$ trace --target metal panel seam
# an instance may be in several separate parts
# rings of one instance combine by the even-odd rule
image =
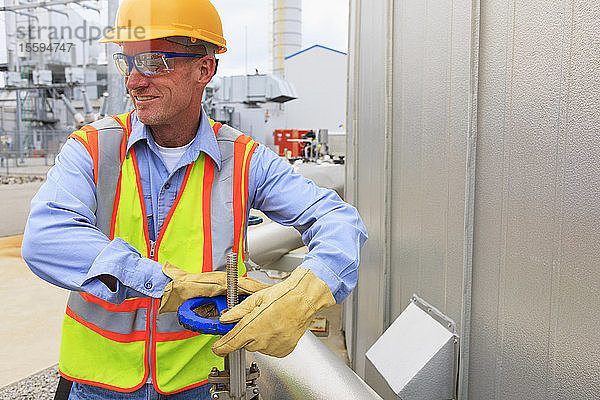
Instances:
[[[393,93],[393,45],[394,23],[394,15],[393,0],[387,0],[387,9],[388,17],[386,23],[386,33],[387,39],[385,61],[385,99],[386,103],[385,112],[384,164],[386,184],[384,188],[384,210],[385,224],[384,228],[385,234],[385,255],[383,281],[383,322],[382,331],[384,331],[389,327],[391,318],[392,299],[391,292],[391,279],[392,227],[392,214],[393,156],[392,152],[393,148],[393,114],[394,110]]]
[[[352,130],[351,141],[353,160],[352,165],[353,169],[352,173],[353,185],[353,198],[354,206],[359,209],[358,195],[358,163],[357,161],[358,155],[357,134],[356,129],[358,124],[357,109],[358,89],[357,76],[356,72],[360,57],[356,56],[360,53],[360,33],[361,29],[360,18],[360,12],[361,0],[351,0],[350,13],[354,12],[354,26],[355,31],[352,40],[352,47],[349,46],[349,55],[352,48],[353,49],[352,60],[352,66],[353,72],[351,77],[349,73],[348,79],[353,79],[353,97],[351,106],[352,108],[352,117],[351,124]],[[352,327],[351,348],[352,356],[351,365],[353,370],[356,370],[357,358],[358,358],[357,349],[358,321],[358,291],[356,288],[352,297]]]
[[[565,78],[566,71],[570,70],[572,62],[573,39],[575,1],[563,1],[563,30],[561,56],[560,92],[558,100],[557,133],[556,146],[555,175],[561,177],[555,185],[555,197],[561,206],[556,207],[554,216],[557,227],[556,238],[557,245],[553,256],[550,280],[550,305],[548,321],[547,346],[547,368],[549,372],[546,377],[546,399],[555,399],[558,378],[557,373],[557,352],[556,345],[559,341],[559,318],[561,307],[560,297],[561,279],[560,273],[563,262],[563,237],[565,206],[565,162],[563,157],[567,154],[566,147],[568,128],[568,107],[564,107],[564,116],[563,111],[563,102],[568,104],[571,87],[571,80]],[[568,50],[564,48],[568,42]],[[563,126],[563,120],[566,127]]]
[[[465,198],[464,231],[463,274],[463,287],[460,344],[460,357],[458,398],[462,400],[468,400],[468,388],[469,346],[470,336],[473,257],[473,238],[475,202],[476,176],[477,127],[478,117],[478,90],[480,15],[480,0],[473,0],[471,15],[471,48],[470,97],[469,102],[471,110],[470,114],[467,150]]]
[[[448,73],[448,93],[446,127],[446,157],[445,161],[446,173],[446,197],[444,227],[444,297],[444,303],[443,308],[444,312],[448,313],[448,300],[449,296],[448,289],[448,282],[450,273],[449,252],[449,211],[451,208],[450,170],[451,141],[452,109],[452,104],[454,99],[452,95],[454,82],[453,77],[454,68],[453,67],[454,52],[453,48],[455,23],[454,18],[455,9],[454,0],[452,0],[450,19],[450,31],[448,44],[449,48]]]

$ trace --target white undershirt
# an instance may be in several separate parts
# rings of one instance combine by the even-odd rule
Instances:
[[[186,145],[180,147],[170,148],[163,147],[157,144],[158,150],[161,157],[166,166],[169,173],[172,173],[175,167],[185,152],[190,146],[192,142],[191,142]]]

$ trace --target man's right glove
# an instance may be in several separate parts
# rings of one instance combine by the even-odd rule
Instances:
[[[232,330],[213,344],[212,349],[215,354],[222,356],[244,347],[249,351],[256,351],[275,357],[284,357],[292,352],[301,337],[307,329],[315,314],[336,303],[329,287],[308,269],[299,267],[294,270],[286,280],[252,295],[235,307],[221,315],[220,319],[221,323],[231,323],[240,320]]]
[[[167,262],[163,265],[162,272],[173,280],[165,286],[164,290],[159,308],[159,313],[168,312],[176,312],[181,304],[186,300],[197,297],[213,297],[225,294],[227,289],[227,279],[226,272],[221,271],[200,273],[189,273]],[[244,295],[249,295],[263,289],[270,287],[270,285],[263,284],[250,278],[244,277],[238,277],[238,293]]]

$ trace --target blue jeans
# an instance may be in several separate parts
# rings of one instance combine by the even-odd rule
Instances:
[[[160,394],[153,388],[152,384],[146,384],[141,388],[134,392],[128,393],[122,393],[94,386],[73,382],[68,399],[73,400],[162,400],[210,400],[209,392],[211,384],[206,384],[196,388],[170,395],[164,395]]]

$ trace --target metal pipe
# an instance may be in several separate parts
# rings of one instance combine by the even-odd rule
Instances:
[[[1,89],[7,91],[20,90],[24,90],[22,91],[31,90],[47,89],[66,88],[72,88],[82,86],[92,86],[105,85],[107,81],[101,80],[100,81],[88,82],[83,83],[79,82],[65,83],[60,83],[43,85],[27,86],[23,86],[7,87]]]
[[[22,141],[21,137],[22,133],[22,103],[19,91],[16,91],[16,129],[17,127],[16,134],[16,140],[15,140],[17,155],[17,159],[14,161],[18,164],[19,160],[23,159],[22,145]]]
[[[16,16],[13,14],[5,14],[4,16],[7,57],[8,71],[13,72],[18,70],[16,65],[18,61],[18,57],[16,37]]]
[[[17,14],[26,16],[27,17],[37,19],[35,20],[39,21],[39,18],[34,14],[29,12],[21,11],[11,11]]]
[[[256,362],[260,365],[261,375],[258,379],[258,385],[261,390],[261,399],[266,400],[291,400],[295,399],[312,400],[320,399],[357,400],[381,399],[381,397],[331,351],[315,336],[311,332],[307,331],[291,354],[283,358],[276,358],[257,353],[247,353],[248,360]]]
[[[50,12],[53,12],[61,14],[65,16],[69,17],[69,14],[63,11],[56,10],[52,8],[48,8],[47,6],[41,6],[41,8],[43,8]]]
[[[108,61],[107,71],[108,91],[112,97],[107,110],[108,115],[117,115],[122,113],[127,110],[125,107],[124,97],[125,89],[123,77],[118,73],[114,65],[110,60],[112,60],[112,54],[120,51],[119,46],[113,43],[108,43],[105,48],[106,54],[106,58]],[[119,6],[119,0],[108,0],[108,15],[107,26],[111,27],[115,25],[117,11]]]
[[[99,13],[100,13],[100,9],[95,7],[91,6],[81,3],[74,3],[81,7],[95,11]]]

